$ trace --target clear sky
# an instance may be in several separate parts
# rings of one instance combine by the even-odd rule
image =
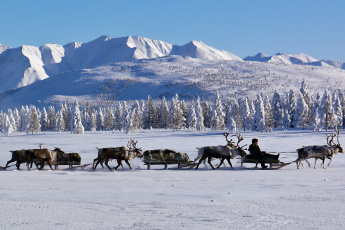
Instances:
[[[140,36],[179,45],[183,45],[193,40],[201,41],[208,45],[217,49],[229,51],[241,58],[254,55],[260,52],[270,55],[280,52],[290,54],[305,53],[317,59],[327,59],[345,62],[345,0],[179,0],[0,0],[0,43],[13,48],[23,45],[39,46],[49,43],[64,45],[71,42],[88,42],[106,34],[113,37],[134,36]]]

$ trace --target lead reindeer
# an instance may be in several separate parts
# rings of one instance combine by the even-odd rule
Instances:
[[[335,134],[328,136],[331,138],[329,142],[328,139],[327,139],[329,147],[327,149],[322,159],[322,163],[321,166],[324,167],[324,163],[326,158],[330,160],[327,166],[328,167],[329,167],[333,159],[333,157],[339,153],[343,153],[343,150],[340,144],[339,139],[340,130],[338,129],[337,129]],[[333,139],[336,135],[338,144],[334,143]],[[333,141],[333,145],[332,143]]]
[[[314,170],[316,168],[316,164],[318,159],[322,159],[322,166],[324,169],[324,162],[326,158],[330,159],[330,161],[328,165],[329,166],[332,161],[333,157],[340,152],[342,153],[343,151],[339,141],[339,133],[340,133],[339,129],[337,129],[335,134],[326,135],[327,143],[327,145],[321,145],[306,146],[297,150],[298,154],[298,158],[295,160],[298,170],[302,164],[302,168],[305,165],[301,162],[304,160],[307,162],[309,167],[312,165],[308,162],[308,159],[313,158],[315,158]],[[335,144],[333,140],[336,135],[337,137],[338,144]]]
[[[236,134],[238,135],[233,135],[238,138],[238,141],[236,145],[232,145],[232,146],[229,145],[232,141],[231,139],[230,142],[227,138],[228,135],[225,135],[228,142],[228,143],[229,144],[224,146],[218,145],[220,146],[206,146],[199,149],[199,155],[201,155],[199,162],[197,163],[196,170],[197,170],[201,162],[205,160],[207,157],[209,165],[213,168],[211,169],[217,169],[211,164],[212,158],[217,158],[221,159],[221,161],[217,168],[218,169],[223,163],[225,159],[227,160],[231,168],[232,168],[232,164],[230,160],[230,159],[234,159],[237,155],[243,156],[247,155],[243,149],[244,146],[240,147],[239,144],[243,139],[240,134]]]

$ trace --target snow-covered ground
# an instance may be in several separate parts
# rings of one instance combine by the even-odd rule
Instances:
[[[238,158],[233,160],[233,169],[224,166],[217,170],[211,170],[202,165],[199,170],[177,169],[177,165],[172,165],[165,171],[162,166],[155,166],[149,171],[140,159],[131,160],[133,170],[119,168],[117,172],[99,167],[93,172],[90,167],[84,169],[66,170],[62,167],[54,172],[47,167],[42,171],[35,170],[27,171],[24,163],[19,171],[12,167],[5,171],[0,171],[0,229],[159,229],[343,229],[345,222],[344,216],[345,212],[345,182],[344,177],[345,157],[341,152],[334,159],[330,167],[326,169],[321,169],[319,163],[317,169],[307,168],[297,170],[295,162],[278,170],[254,170],[252,165],[240,166]],[[82,164],[90,163],[97,155],[96,147],[125,146],[130,138],[138,140],[137,146],[144,149],[171,148],[181,152],[186,152],[193,160],[197,155],[196,147],[225,144],[225,139],[220,132],[208,131],[200,132],[184,131],[146,130],[133,134],[125,134],[121,132],[87,132],[83,135],[49,132],[36,135],[28,135],[20,133],[0,137],[0,165],[4,166],[11,157],[9,150],[28,148],[37,148],[41,142],[47,148],[59,147],[66,152],[79,152],[82,158]],[[241,132],[244,139],[243,144],[250,144],[252,138],[257,137],[262,150],[273,152],[280,152],[282,162],[291,162],[297,158],[296,149],[304,145],[326,144],[326,132],[316,132],[297,130],[268,132]],[[344,134],[339,141],[344,143]],[[109,165],[116,166],[113,160]]]

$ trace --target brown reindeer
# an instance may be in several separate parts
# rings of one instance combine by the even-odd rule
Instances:
[[[112,170],[108,164],[109,159],[116,159],[118,164],[113,170],[117,170],[118,167],[122,165],[122,159],[126,162],[130,169],[132,169],[130,163],[128,162],[136,157],[142,158],[143,156],[142,151],[141,149],[136,147],[137,141],[135,143],[135,141],[131,139],[128,143],[126,148],[125,146],[119,147],[101,148],[97,148],[98,150],[98,157],[94,159],[93,164],[94,164],[93,169],[95,170],[98,164],[104,161],[105,165],[111,170]]]
[[[44,166],[44,162],[48,162],[47,163],[52,170],[53,170],[52,166],[51,165],[52,157],[53,159],[52,154],[50,150],[46,148],[42,149],[32,149],[26,150],[26,153],[28,157],[27,163],[29,164],[38,160],[40,162],[42,162],[41,167],[38,169],[42,170]]]
[[[55,166],[54,167],[55,170],[59,168],[58,167],[59,159],[64,158],[68,158],[68,154],[67,154],[59,148],[58,147],[54,147],[54,150],[50,150],[51,154],[52,157],[50,163]],[[35,164],[38,169],[44,169],[44,166],[46,161],[43,159],[37,158],[39,159],[34,159],[31,163],[30,168],[32,167],[32,163],[36,163]],[[38,167],[39,165],[40,167],[40,168]]]
[[[27,151],[23,149],[21,150],[11,150],[12,156],[11,160],[8,161],[4,169],[6,169],[10,163],[16,161],[16,166],[18,171],[20,168],[20,164],[25,163],[28,161],[28,156],[26,152]],[[27,166],[29,169],[28,165],[28,163]]]
[[[211,162],[212,158],[217,158],[221,159],[221,161],[217,168],[218,169],[223,163],[225,159],[227,160],[231,168],[232,168],[232,164],[230,160],[230,159],[234,159],[237,155],[243,156],[247,155],[243,149],[244,146],[240,147],[239,144],[243,139],[240,134],[236,134],[238,135],[232,135],[237,137],[239,139],[238,140],[237,144],[231,147],[229,144],[232,140],[228,141],[227,137],[229,135],[226,135],[226,140],[227,138],[228,144],[229,145],[224,146],[218,145],[220,146],[207,146],[199,149],[199,154],[202,153],[202,155],[196,167],[196,171],[197,170],[201,162],[205,160],[207,157],[209,165],[213,168],[211,169],[216,169],[212,164]]]

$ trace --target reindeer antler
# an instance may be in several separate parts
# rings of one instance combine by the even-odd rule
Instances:
[[[243,140],[243,137],[239,134],[241,133],[237,133],[237,134],[231,136],[236,136],[238,139],[238,141],[236,145],[239,147],[239,143]],[[243,147],[244,147],[244,146],[243,145]]]
[[[230,133],[228,132],[222,134],[226,137],[226,140],[229,146],[233,145],[235,143],[231,140],[233,139],[228,140],[228,137]]]
[[[329,146],[332,146],[332,141],[335,146],[335,144],[333,140],[334,137],[338,135],[331,133],[328,135],[326,135],[327,143]],[[328,139],[331,138],[330,140]]]
[[[127,145],[127,147],[131,149],[132,148],[134,148],[135,150],[136,146],[136,145],[138,141],[134,141],[133,139],[130,139]]]

